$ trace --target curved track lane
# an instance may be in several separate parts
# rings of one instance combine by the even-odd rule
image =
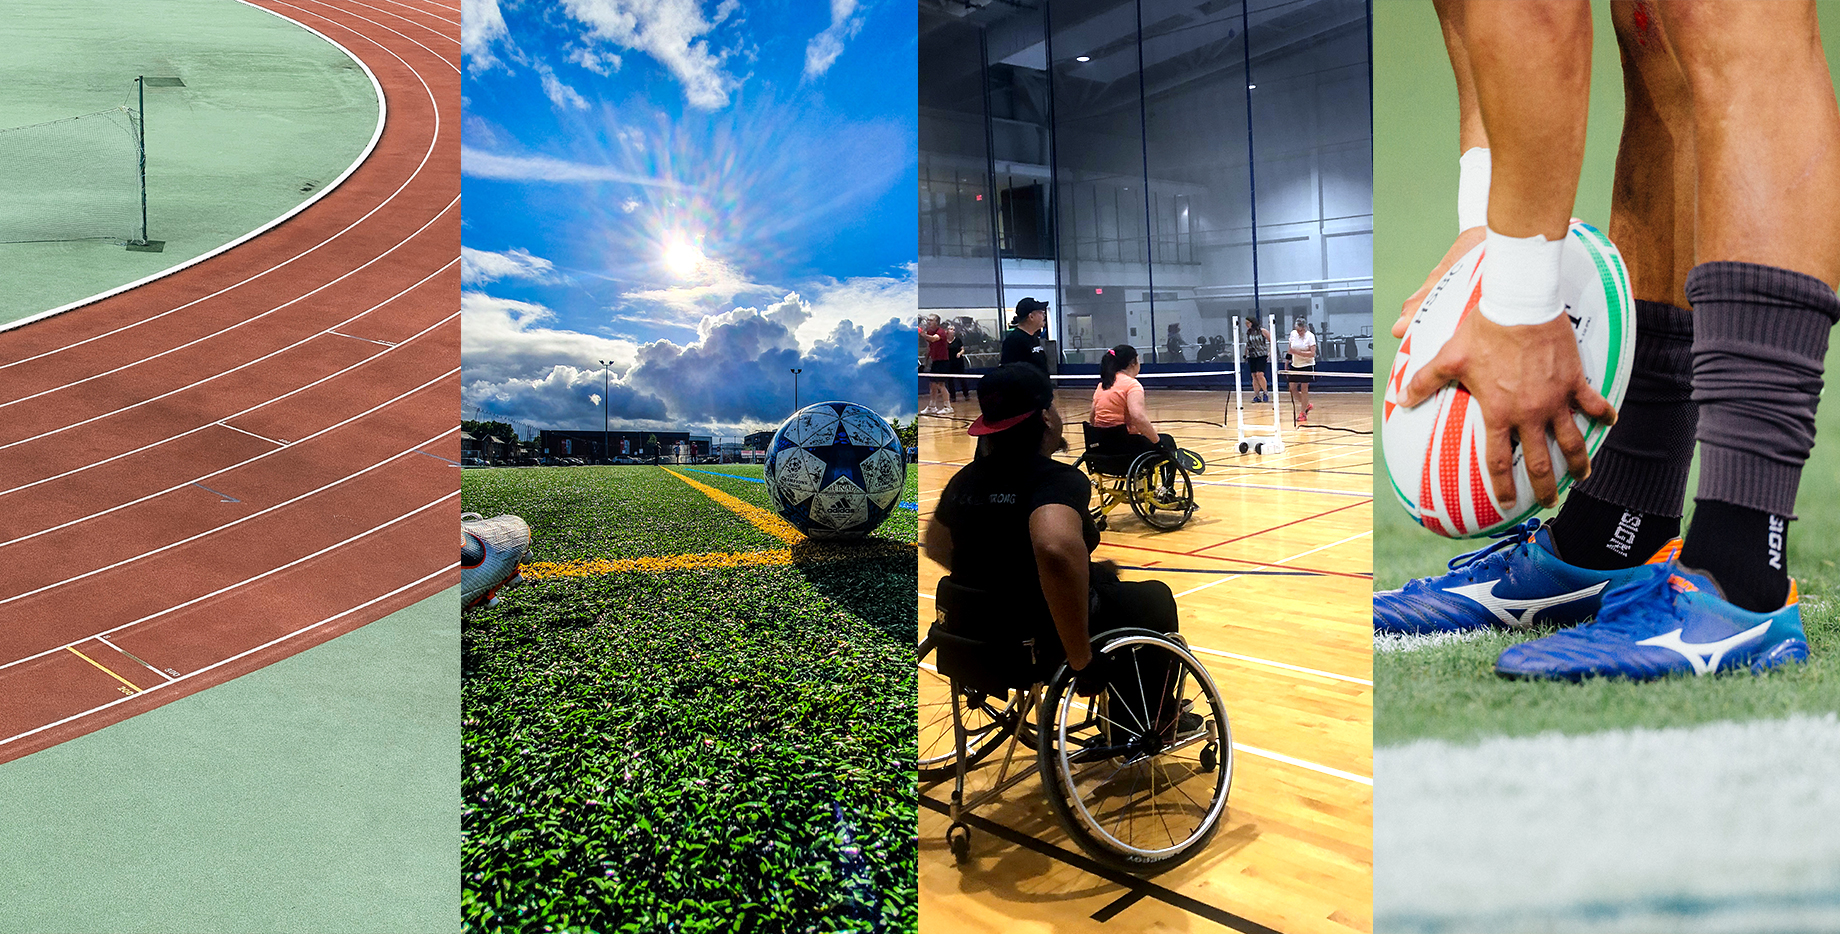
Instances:
[[[457,584],[451,537],[458,507],[459,271],[459,9],[427,0],[247,0],[331,37],[370,67],[384,91],[387,119],[375,149],[341,186],[281,225],[207,261],[86,307],[0,334],[0,763],[69,739],[285,658]]]

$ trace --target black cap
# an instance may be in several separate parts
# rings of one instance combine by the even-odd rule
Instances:
[[[1047,302],[1028,297],[1024,297],[1017,303],[1012,323],[1018,323],[1035,311],[1046,311],[1049,307]]]
[[[1054,387],[1047,374],[1034,364],[1018,362],[1004,365],[983,376],[977,383],[977,392],[981,415],[968,429],[968,433],[975,436],[993,434],[1015,426],[1035,414],[1050,407],[1054,401]]]

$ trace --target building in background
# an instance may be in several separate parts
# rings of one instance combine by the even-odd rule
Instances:
[[[1212,338],[1231,338],[1231,318],[1250,313],[1309,318],[1326,361],[1372,360],[1372,129],[1370,31],[1365,0],[920,0],[920,292],[921,311],[960,321],[971,366],[989,365],[1016,301],[1027,295],[1051,302],[1048,334],[1063,363],[1094,363],[1107,346],[1129,342],[1153,363],[1229,357]]]

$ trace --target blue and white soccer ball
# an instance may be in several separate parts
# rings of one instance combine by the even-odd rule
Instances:
[[[777,430],[769,445],[764,470],[766,488],[778,514],[807,536],[818,539],[862,537],[877,528],[899,503],[906,481],[906,460],[903,446],[887,421],[871,409],[849,402],[824,402],[802,408]]]

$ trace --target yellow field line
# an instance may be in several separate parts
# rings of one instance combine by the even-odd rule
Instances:
[[[66,646],[66,649],[85,661],[137,692],[143,691],[139,687],[101,664],[90,658],[71,646]]]
[[[878,539],[845,544],[804,541],[791,548],[744,552],[689,554],[612,559],[588,559],[560,562],[538,562],[521,566],[522,575],[528,580],[598,576],[617,573],[638,572],[656,573],[692,569],[805,565],[912,553],[916,547],[912,544]]]
[[[725,492],[701,483],[667,469],[665,472],[688,484],[721,505],[735,513],[763,532],[788,543],[800,541],[805,537],[786,521],[773,513],[750,504]]]

